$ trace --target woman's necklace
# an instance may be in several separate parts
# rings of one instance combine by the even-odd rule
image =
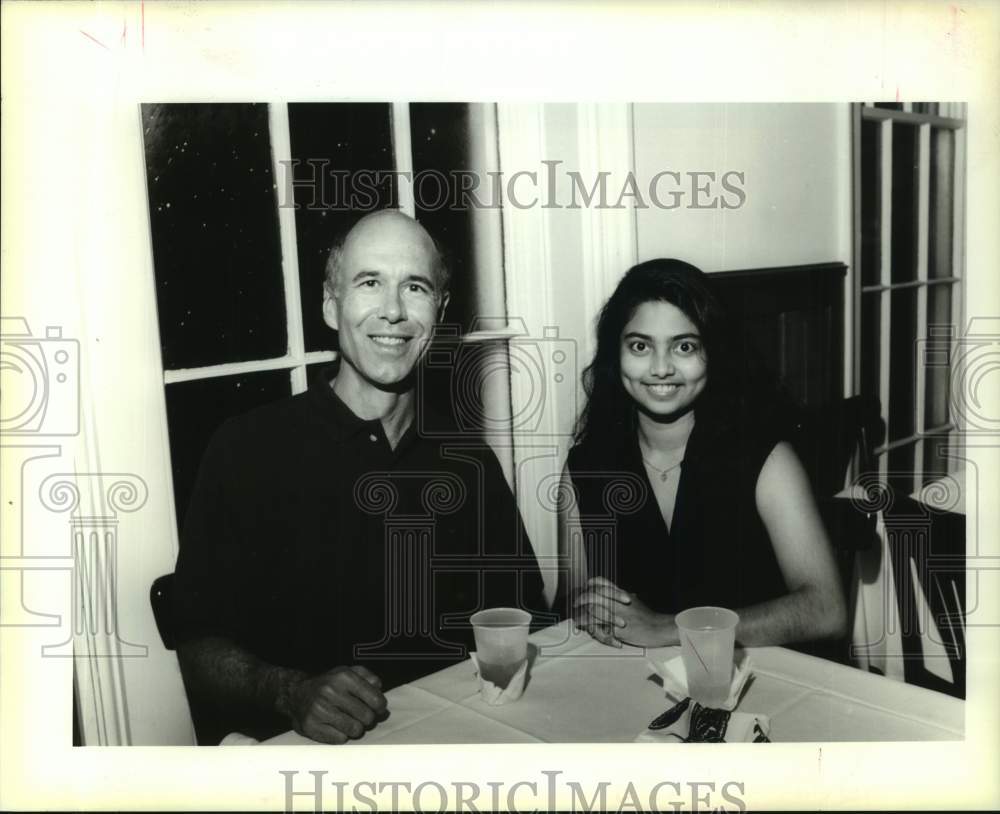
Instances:
[[[668,479],[671,472],[679,468],[682,464],[684,460],[690,429],[688,435],[684,437],[683,443],[676,445],[666,450],[671,453],[680,450],[681,459],[674,464],[664,469],[653,464],[645,457],[643,447],[641,432],[639,433],[638,444],[640,455],[646,466],[658,474],[661,482],[665,483]]]
[[[641,456],[646,465],[653,470],[659,475],[661,482],[666,482],[670,472],[680,467],[683,462],[683,459],[675,464],[665,469],[661,469],[653,464],[644,457],[646,456]]]

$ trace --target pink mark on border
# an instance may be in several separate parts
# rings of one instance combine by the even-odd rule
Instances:
[[[98,40],[90,34],[80,29],[80,33],[91,40],[98,45],[106,50],[110,51],[111,49],[107,46]]]

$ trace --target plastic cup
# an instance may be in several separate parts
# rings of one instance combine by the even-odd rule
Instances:
[[[688,609],[678,614],[675,618],[679,633],[690,698],[707,707],[716,708],[723,706],[728,698],[732,679],[735,638],[735,630],[739,620],[738,614],[731,610],[718,607],[707,606]]]
[[[476,657],[482,678],[504,689],[527,658],[527,644],[531,614],[521,609],[501,607],[479,611],[471,616],[476,646]]]

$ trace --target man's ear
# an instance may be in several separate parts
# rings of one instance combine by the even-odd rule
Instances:
[[[339,331],[339,325],[336,295],[328,288],[324,287],[323,314],[324,321],[333,331]]]

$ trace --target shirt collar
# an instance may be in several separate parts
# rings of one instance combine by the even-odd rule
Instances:
[[[366,420],[356,415],[333,390],[332,383],[339,369],[339,362],[333,362],[317,371],[310,384],[310,393],[315,403],[325,416],[329,418],[336,435],[342,440],[353,438],[363,433],[367,435],[376,434],[384,437],[384,431],[381,422],[377,419]],[[416,421],[412,420],[396,447],[396,454],[400,453],[412,443],[416,435]]]
[[[334,362],[317,370],[310,384],[310,393],[314,402],[327,418],[331,420],[333,427],[341,439],[350,438],[366,430],[370,432],[376,421],[366,421],[355,414],[334,391],[332,383],[339,369],[339,362]]]

